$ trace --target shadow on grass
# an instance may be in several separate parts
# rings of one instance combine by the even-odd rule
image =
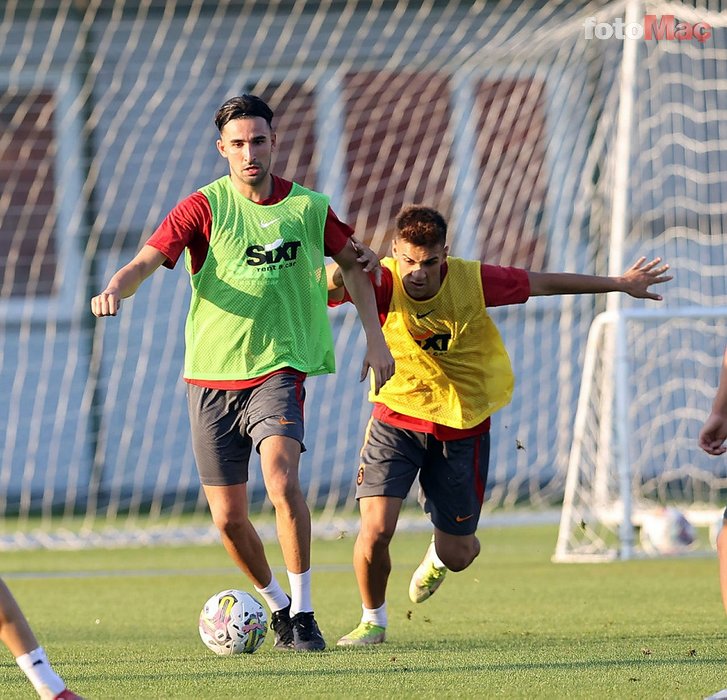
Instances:
[[[388,657],[379,653],[381,664],[375,664],[376,675],[411,673],[416,674],[505,673],[535,671],[569,671],[606,670],[639,667],[649,667],[724,668],[725,658],[703,658],[625,659],[537,662],[423,664],[415,659]],[[77,675],[87,681],[154,681],[158,683],[166,679],[172,681],[213,679],[228,680],[238,674],[250,675],[251,667],[246,656],[243,663],[233,666],[226,664],[222,667],[214,669],[204,669],[197,666],[194,671],[156,669],[149,673],[115,673],[106,665],[98,675],[91,672]],[[375,659],[364,650],[345,650],[336,655],[339,662],[343,655],[353,663],[334,668],[320,666],[301,668],[299,663],[278,663],[287,657],[276,654],[275,668],[266,668],[263,664],[255,663],[254,670],[256,678],[278,678],[295,676],[332,678],[359,674],[363,671],[360,661],[367,656],[369,662]],[[73,666],[102,667],[102,662],[75,662]],[[316,660],[333,661],[331,653],[315,654]],[[138,660],[113,661],[113,665],[126,664],[138,665]],[[306,655],[290,655],[290,660],[299,662],[301,658],[311,658]],[[180,660],[179,664],[189,665]]]

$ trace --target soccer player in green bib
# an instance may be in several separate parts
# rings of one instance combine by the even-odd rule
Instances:
[[[213,519],[227,551],[271,609],[276,649],[317,652],[326,646],[312,610],[310,560],[311,516],[299,483],[298,470],[303,443],[304,377],[335,372],[333,339],[327,317],[327,290],[324,255],[330,255],[340,266],[366,332],[367,346],[362,379],[370,367],[377,392],[394,373],[394,362],[379,325],[372,286],[350,240],[353,230],[335,217],[326,196],[271,174],[271,163],[276,141],[271,108],[257,96],[244,95],[225,101],[215,116],[218,152],[228,161],[230,173],[185,198],[171,211],[133,260],[114,274],[105,290],[90,302],[95,316],[117,315],[121,299],[133,295],[139,285],[161,265],[173,268],[182,253],[193,291],[186,323],[184,374],[196,464]],[[248,516],[248,462],[253,446],[259,452],[266,491],[275,509],[277,530],[290,585],[289,598],[270,570],[261,541]]]
[[[421,503],[434,525],[434,537],[421,564],[412,576],[408,596],[417,604],[429,598],[441,584],[448,570],[460,571],[468,567],[481,551],[476,533],[488,473],[490,416],[510,401],[514,382],[508,353],[486,308],[525,302],[530,296],[620,291],[638,298],[662,299],[648,287],[671,279],[658,258],[648,263],[642,258],[621,277],[606,277],[561,273],[537,273],[516,268],[495,266],[448,256],[446,222],[440,213],[425,206],[406,207],[397,217],[391,257],[383,259],[381,284],[375,288],[379,318],[396,363],[396,373],[380,392],[373,388],[368,397],[375,406],[364,437],[356,493],[362,522],[354,550],[354,567],[363,604],[361,623],[337,642],[341,647],[383,643],[387,625],[385,594],[391,566],[389,544],[394,534],[401,505],[418,475]],[[327,266],[330,305],[348,301],[346,282],[335,262]],[[361,257],[370,267],[373,254],[361,248]]]

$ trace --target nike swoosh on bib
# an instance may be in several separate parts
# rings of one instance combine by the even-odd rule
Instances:
[[[418,320],[427,316],[433,312],[433,309],[423,313],[416,313],[415,315]]]
[[[280,217],[270,221],[265,222],[261,222],[260,226],[264,229],[280,221]]]

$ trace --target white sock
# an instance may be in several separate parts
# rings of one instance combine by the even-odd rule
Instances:
[[[291,589],[291,598],[292,600],[290,613],[291,617],[300,612],[313,612],[311,593],[311,571],[309,570],[299,574],[288,571],[287,573]]]
[[[264,588],[260,588],[254,586],[256,591],[261,595],[272,612],[275,612],[288,606],[289,602],[288,597],[283,590],[274,575],[273,575],[269,584]]]
[[[39,647],[32,651],[17,657],[16,661],[43,700],[51,700],[65,689],[65,683],[52,668],[42,647]]]
[[[435,542],[433,538],[429,548],[428,555],[430,559],[436,568],[441,570],[447,568],[446,566],[437,555]]]
[[[362,615],[361,622],[368,622],[378,626],[386,628],[388,620],[387,615],[386,604],[384,601],[384,604],[378,608],[374,609],[369,609],[362,605],[363,614]]]

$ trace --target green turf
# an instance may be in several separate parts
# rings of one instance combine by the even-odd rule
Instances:
[[[406,591],[410,575],[428,544],[425,534],[397,535],[392,548],[394,563],[389,589],[388,643],[371,649],[336,649],[335,640],[358,623],[360,605],[350,564],[352,541],[314,542],[314,559],[319,567],[313,579],[317,616],[331,648],[320,654],[275,653],[269,640],[252,656],[217,658],[202,645],[195,626],[200,608],[210,594],[227,587],[250,588],[229,562],[220,546],[107,551],[2,553],[2,570],[55,664],[71,686],[88,698],[489,698],[702,698],[727,686],[727,627],[719,596],[715,558],[586,565],[551,564],[556,532],[553,526],[482,530],[483,553],[467,571],[451,575],[434,597],[420,606],[409,603]],[[6,651],[0,658],[0,698],[33,698],[29,685]],[[276,546],[268,546],[273,565],[281,566]]]

